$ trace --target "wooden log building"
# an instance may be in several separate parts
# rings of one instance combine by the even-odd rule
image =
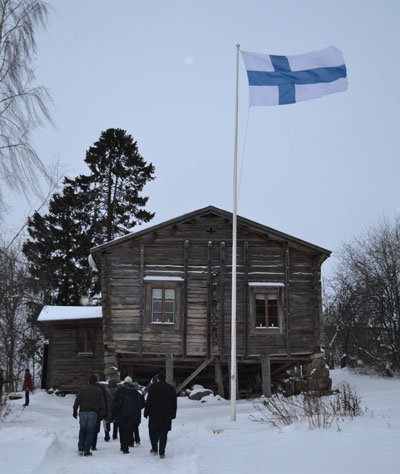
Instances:
[[[101,274],[104,357],[104,376],[109,377],[117,366],[123,376],[127,375],[144,384],[161,369],[166,369],[168,379],[175,384],[178,390],[190,382],[204,381],[208,386],[212,385],[224,396],[229,388],[230,349],[232,213],[210,206],[111,241],[92,249],[91,254]],[[271,392],[270,379],[294,364],[308,364],[320,352],[321,314],[321,264],[331,255],[329,251],[247,219],[238,216],[237,247],[237,347],[238,389],[242,395]]]
[[[44,306],[37,320],[47,338],[47,342],[44,346],[42,372],[42,388],[57,388],[65,392],[76,392],[81,385],[87,382],[89,373],[103,374],[104,368],[103,329],[101,307],[97,306]]]

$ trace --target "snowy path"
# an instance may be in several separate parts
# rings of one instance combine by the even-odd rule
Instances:
[[[142,445],[131,449],[130,455],[123,455],[119,450],[119,441],[104,442],[102,431],[99,436],[98,449],[89,459],[77,455],[78,422],[72,416],[73,395],[62,398],[37,390],[31,398],[31,406],[23,408],[23,399],[10,402],[10,411],[0,424],[0,474],[120,474],[131,473],[136,469],[148,474],[160,473],[191,474],[250,474],[260,470],[281,474],[292,472],[299,474],[367,474],[379,472],[383,474],[400,474],[400,464],[396,458],[400,436],[400,380],[380,379],[356,375],[341,370],[333,372],[334,383],[344,378],[356,387],[368,407],[368,414],[351,421],[341,422],[339,431],[335,425],[326,430],[309,430],[306,426],[298,424],[287,427],[280,431],[249,420],[249,416],[254,410],[251,402],[242,401],[238,403],[238,418],[236,423],[230,423],[230,403],[210,396],[206,403],[194,402],[187,399],[179,399],[177,418],[169,435],[166,459],[162,460],[149,454],[150,445],[148,440],[146,419],[141,426]],[[220,434],[213,434],[213,430],[219,430]]]

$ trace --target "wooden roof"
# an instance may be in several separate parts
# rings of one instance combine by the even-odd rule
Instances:
[[[207,215],[213,214],[232,222],[232,213],[213,206],[208,206],[180,216],[129,234],[122,236],[91,249],[91,253],[96,257],[97,253],[119,245],[127,241],[136,239],[151,233],[157,232],[169,227],[177,225],[191,219]],[[276,230],[264,225],[237,215],[237,226],[244,226],[264,234],[267,234],[269,238],[285,242],[294,246],[308,249],[321,255],[322,261],[330,256],[331,251]]]

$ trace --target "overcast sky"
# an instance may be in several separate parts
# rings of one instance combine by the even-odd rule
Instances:
[[[240,62],[239,167],[242,159],[247,119],[248,125],[238,209],[240,215],[336,252],[342,243],[360,234],[383,215],[393,218],[400,210],[398,139],[399,110],[400,2],[396,0],[225,0],[168,0],[143,1],[125,0],[48,0],[53,9],[49,17],[48,32],[38,34],[37,81],[48,88],[54,100],[53,118],[57,128],[43,127],[35,134],[35,145],[45,163],[58,156],[70,178],[86,171],[85,152],[107,128],[122,128],[133,136],[145,161],[154,163],[156,179],[144,189],[149,197],[148,210],[156,212],[154,224],[211,204],[232,212],[232,181],[236,42],[246,51],[282,55],[300,54],[334,45],[343,52],[348,72],[349,88],[347,92],[289,106],[248,108],[248,86],[244,65]],[[16,200],[6,220],[10,229],[16,229],[38,203],[17,205]]]

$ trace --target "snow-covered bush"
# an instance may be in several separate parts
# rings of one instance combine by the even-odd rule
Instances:
[[[293,397],[285,397],[281,394],[276,394],[269,398],[263,398],[253,404],[257,411],[255,415],[250,415],[250,419],[263,423],[267,423],[279,429],[285,426],[298,422],[307,423],[310,429],[317,428],[329,428],[336,419],[348,417],[352,419],[356,416],[362,415],[364,411],[361,405],[361,400],[359,396],[355,391],[348,383],[342,383],[335,392],[328,396],[321,396],[315,392],[305,392]]]
[[[346,382],[342,382],[338,387],[337,392],[333,398],[330,402],[334,413],[336,417],[348,417],[353,418],[356,416],[362,415],[365,411],[362,407],[361,398],[353,388]]]

